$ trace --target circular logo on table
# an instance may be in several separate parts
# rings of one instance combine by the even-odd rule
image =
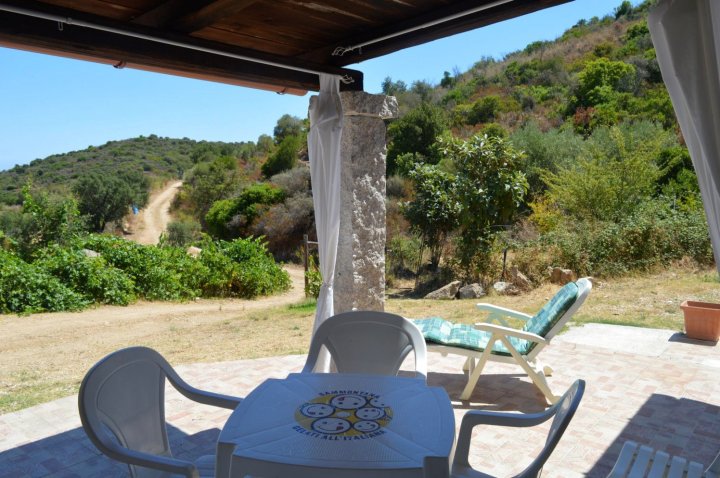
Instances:
[[[306,435],[324,439],[341,440],[353,440],[370,438],[385,433],[383,429],[392,419],[392,410],[385,401],[375,394],[369,392],[355,391],[334,391],[323,393],[299,406],[295,413],[295,419],[298,425],[294,426],[295,430]]]

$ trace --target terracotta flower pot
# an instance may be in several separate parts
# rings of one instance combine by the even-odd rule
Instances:
[[[680,305],[684,312],[685,328],[686,334],[689,338],[701,340],[713,341],[717,342],[720,338],[720,304],[694,301],[685,301]]]

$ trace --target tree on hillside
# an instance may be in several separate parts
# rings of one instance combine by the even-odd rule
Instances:
[[[304,145],[303,137],[296,135],[291,135],[285,137],[280,143],[276,151],[270,156],[261,169],[263,175],[267,178],[282,172],[292,169],[297,164],[298,156]]]
[[[78,199],[78,206],[81,213],[87,216],[89,226],[93,231],[102,232],[108,222],[120,219],[127,213],[128,209],[134,202],[137,193],[130,184],[120,177],[109,175],[90,174],[80,178],[74,186],[73,191]]]
[[[411,231],[420,238],[422,245],[420,252],[420,257],[426,247],[430,252],[432,269],[438,268],[448,238],[458,225],[461,206],[456,195],[456,184],[457,178],[451,173],[441,170],[437,165],[417,164],[408,174],[409,178],[415,183],[415,194],[413,198],[402,206],[402,213],[411,225]]]
[[[527,180],[521,169],[522,153],[514,149],[507,139],[498,136],[476,135],[466,140],[451,137],[439,139],[440,151],[450,159],[456,170],[455,188],[460,208],[460,231],[457,251],[460,265],[467,278],[476,279],[488,270],[489,263],[489,254],[494,236],[500,226],[509,224],[523,201],[528,188]]]
[[[236,160],[231,157],[219,157],[209,163],[205,162],[197,165],[188,173],[183,188],[187,192],[187,196],[194,210],[198,213],[198,217],[203,218],[212,204],[216,201],[229,196],[236,190],[240,181]]]
[[[387,174],[391,175],[397,172],[397,158],[408,153],[412,153],[420,156],[417,160],[431,164],[435,164],[442,158],[435,147],[436,139],[447,129],[449,124],[444,111],[437,107],[423,102],[419,107],[411,111],[407,115],[392,123],[388,128],[388,132],[391,142],[388,149],[387,162]]]
[[[279,118],[273,131],[274,138],[276,144],[281,144],[284,139],[291,136],[301,136],[306,130],[304,121],[297,117],[287,114],[285,114]]]

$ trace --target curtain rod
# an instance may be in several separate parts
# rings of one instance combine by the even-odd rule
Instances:
[[[363,47],[406,34],[434,26],[472,14],[487,10],[513,1],[515,0],[498,0],[461,12],[438,19],[413,27],[412,27],[361,43],[351,46],[344,47],[340,46],[333,51],[332,56],[342,56],[347,53]]]
[[[243,55],[228,52],[216,49],[168,39],[147,34],[132,32],[118,28],[107,26],[63,16],[41,12],[38,12],[33,10],[0,3],[0,11],[4,11],[57,22],[61,30],[63,25],[72,25],[116,34],[150,41],[178,47],[261,64],[315,75],[326,74],[325,72],[294,66],[287,65],[282,63],[269,60],[265,60]],[[355,80],[349,75],[340,76],[340,81],[346,84],[354,83]]]

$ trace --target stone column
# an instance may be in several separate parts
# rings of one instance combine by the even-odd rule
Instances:
[[[382,95],[373,95],[363,92],[340,92],[344,115],[341,155],[341,208],[340,229],[334,286],[334,312],[339,313],[354,309],[384,311],[385,287],[386,195],[386,128],[383,120],[397,116],[397,102],[395,98]]]

